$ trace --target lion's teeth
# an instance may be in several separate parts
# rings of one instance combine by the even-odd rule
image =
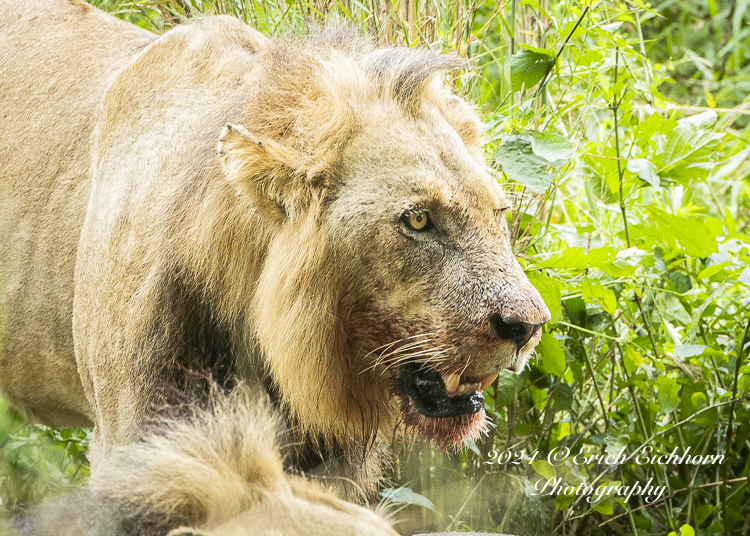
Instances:
[[[444,375],[443,377],[444,385],[445,383],[446,392],[451,393],[455,391],[459,388],[460,378],[460,374],[451,374],[449,375]]]
[[[481,392],[494,382],[494,380],[499,376],[499,371],[482,377],[479,379],[480,385],[479,391]]]

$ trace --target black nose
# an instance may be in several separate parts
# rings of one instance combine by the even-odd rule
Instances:
[[[514,342],[519,349],[523,347],[538,331],[543,324],[531,324],[519,321],[505,322],[499,313],[493,313],[490,317],[489,321],[492,328],[499,338]]]

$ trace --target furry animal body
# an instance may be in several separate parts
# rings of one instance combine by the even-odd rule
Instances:
[[[282,467],[284,423],[264,393],[241,386],[228,396],[215,390],[201,406],[192,405],[178,419],[164,418],[152,423],[139,442],[113,448],[86,488],[36,507],[26,518],[0,529],[2,536],[197,536],[329,536],[334,535],[397,536],[386,521],[369,510],[341,500],[302,477],[289,476]]]
[[[382,444],[401,425],[445,446],[458,446],[485,430],[483,391],[502,369],[522,370],[550,313],[513,256],[503,213],[509,205],[486,170],[478,118],[470,106],[444,86],[441,75],[462,65],[456,57],[409,49],[377,47],[355,36],[322,30],[304,40],[271,40],[230,16],[202,19],[157,36],[113,18],[79,0],[4,1],[0,3],[0,351],[0,381],[5,397],[28,415],[53,426],[94,425],[90,456],[94,477],[107,465],[108,453],[141,437],[151,410],[166,401],[169,384],[190,392],[203,376],[228,387],[233,376],[268,393],[281,412],[297,447],[284,457],[288,468],[341,483],[343,497],[357,498],[374,492],[384,459]]]

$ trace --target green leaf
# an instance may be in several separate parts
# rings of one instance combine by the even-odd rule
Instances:
[[[626,167],[628,171],[638,175],[640,179],[646,182],[653,187],[657,187],[660,186],[660,179],[656,172],[656,166],[648,160],[644,158],[634,159],[628,161]]]
[[[533,49],[529,48],[523,48],[511,57],[510,62],[512,91],[518,91],[523,88],[528,89],[539,83],[555,64],[555,59],[554,55],[551,51],[544,49]]]
[[[604,515],[613,515],[614,512],[613,503],[611,500],[606,502],[598,502],[594,508],[595,511]]]
[[[592,303],[600,305],[604,310],[610,314],[614,314],[617,306],[617,300],[613,291],[605,287],[599,282],[586,277],[583,282],[582,289],[583,298]]]
[[[708,226],[705,222],[695,219],[690,219],[672,215],[653,207],[649,207],[651,213],[654,221],[657,225],[662,233],[669,233],[678,243],[687,255],[695,257],[707,257],[712,253],[718,252],[715,236],[711,232]]]
[[[546,373],[553,374],[559,377],[563,376],[566,367],[564,351],[557,340],[551,334],[543,333],[539,344],[542,357],[541,369]]]
[[[628,374],[632,375],[643,362],[643,360],[639,352],[634,349],[632,345],[629,344],[625,346],[625,351],[623,355],[623,364]]]
[[[535,272],[531,272],[527,274],[530,283],[535,287],[542,297],[550,312],[551,318],[549,325],[554,325],[558,324],[561,318],[561,294],[559,285],[555,280]]]
[[[698,279],[707,279],[720,272],[724,270],[726,267],[733,266],[733,263],[729,262],[721,262],[707,267],[698,274]]]
[[[496,160],[502,167],[502,171],[507,174],[510,179],[525,186],[535,193],[542,194],[547,190],[554,180],[555,173],[548,171],[548,167],[552,167],[548,161],[534,153],[529,136],[507,136],[503,141],[496,154]]]
[[[569,508],[577,498],[575,495],[558,494],[555,498],[555,510],[564,510]]]
[[[599,268],[600,270],[614,278],[618,278],[625,277],[633,273],[637,269],[637,265],[631,265],[627,263],[619,260],[614,263],[609,263],[600,265]]]
[[[600,486],[606,486],[608,489],[608,493],[603,493],[598,497],[594,496],[593,495],[591,505],[599,512],[610,516],[613,512],[613,498],[615,494],[614,488],[622,486],[620,481],[612,481],[610,482],[604,483]]]
[[[531,465],[533,470],[537,472],[540,475],[548,479],[552,478],[556,478],[556,472],[555,467],[545,460],[535,460]]]
[[[680,527],[680,536],[695,536],[695,532],[693,528],[689,525],[685,524]],[[668,534],[668,536],[679,536],[673,531]]]
[[[516,399],[516,374],[509,370],[503,370],[499,372],[498,381],[498,387],[495,400],[498,405],[503,406],[507,406],[513,404]]]
[[[679,403],[679,396],[678,396],[680,385],[673,379],[666,376],[659,376],[656,380],[656,385],[659,395],[660,411],[663,413],[670,413],[678,407]]]
[[[615,252],[613,248],[609,247],[591,249],[587,255],[582,248],[568,248],[561,252],[551,256],[546,260],[536,265],[538,268],[580,269],[592,267],[597,268],[604,265],[609,264],[615,260]]]
[[[414,492],[408,488],[403,487],[396,489],[384,489],[379,492],[380,496],[389,500],[394,503],[416,505],[424,507],[434,511],[435,507],[431,501],[425,497]]]
[[[572,409],[574,397],[572,389],[565,383],[558,383],[553,394],[553,406],[556,411],[567,411]]]
[[[699,129],[683,124],[673,129],[667,139],[658,167],[658,174],[686,182],[694,178],[706,178],[708,171],[715,166],[713,159],[715,153],[724,134]]]
[[[675,356],[681,359],[702,355],[708,347],[703,345],[689,344],[684,345],[675,347],[674,352]]]
[[[562,136],[554,134],[544,134],[532,131],[531,138],[532,149],[535,154],[553,164],[559,164],[560,161],[567,161],[573,158],[575,154],[574,148],[571,142],[566,138]]]

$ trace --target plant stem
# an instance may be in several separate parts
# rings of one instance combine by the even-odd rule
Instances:
[[[618,174],[619,196],[619,202],[624,225],[624,229],[627,246],[631,247],[623,191],[623,184],[624,172],[622,168],[619,140],[618,112],[621,99],[620,95],[614,95],[612,107],[614,118],[614,126]],[[615,58],[614,89],[617,90],[619,59],[619,47],[616,47]]]
[[[745,357],[745,351],[748,340],[748,336],[750,333],[750,320],[748,320],[736,358],[734,379],[732,393],[732,401],[729,407],[729,418],[725,436],[725,451],[728,457],[730,452],[734,415],[734,409],[737,396],[739,371],[742,363]],[[728,524],[726,508],[728,489],[728,464],[724,464],[721,469],[723,485],[722,486],[722,515],[724,526],[724,532],[726,536],[730,535],[730,528]]]

